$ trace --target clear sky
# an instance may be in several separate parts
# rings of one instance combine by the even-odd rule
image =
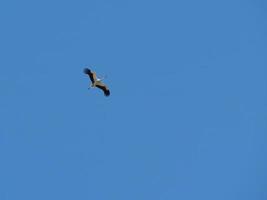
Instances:
[[[178,1],[164,0],[87,0],[64,1],[4,0],[0,2],[0,56],[0,109],[0,200],[7,200],[179,200],[267,200],[267,35],[267,4],[265,0],[225,0],[221,1],[205,0]],[[82,72],[87,65],[101,76],[108,75],[105,83],[111,88],[111,97],[105,97],[100,90],[88,90],[89,79]]]

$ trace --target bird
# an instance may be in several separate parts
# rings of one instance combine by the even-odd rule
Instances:
[[[97,78],[96,73],[92,71],[88,68],[85,68],[83,71],[84,73],[88,75],[92,83],[91,84],[89,88],[88,89],[97,87],[97,88],[101,89],[104,93],[105,96],[109,96],[110,94],[110,90],[108,88],[102,81],[104,78],[100,79],[101,78]]]

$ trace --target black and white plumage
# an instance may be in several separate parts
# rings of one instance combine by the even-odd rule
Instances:
[[[97,78],[96,73],[91,71],[90,69],[86,68],[84,69],[84,73],[88,75],[92,83],[89,88],[94,88],[96,87],[102,90],[103,91],[105,96],[109,96],[110,95],[110,91],[107,86],[103,83],[102,82],[103,79],[101,79]]]

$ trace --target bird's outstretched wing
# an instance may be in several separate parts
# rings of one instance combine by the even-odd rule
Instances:
[[[97,80],[96,73],[91,71],[90,69],[86,68],[84,69],[84,73],[88,75],[92,83],[93,83]]]
[[[106,85],[101,82],[98,82],[96,85],[96,87],[102,90],[103,90],[105,96],[109,96],[110,95],[110,91]]]

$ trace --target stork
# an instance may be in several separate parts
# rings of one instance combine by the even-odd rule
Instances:
[[[104,93],[105,96],[109,96],[110,94],[110,92],[107,86],[103,83],[102,84],[102,80],[105,78],[99,79],[101,78],[97,78],[96,73],[91,71],[90,69],[86,68],[84,69],[84,73],[88,75],[92,83],[91,84],[89,88],[88,89],[97,87],[97,88],[101,89]]]

